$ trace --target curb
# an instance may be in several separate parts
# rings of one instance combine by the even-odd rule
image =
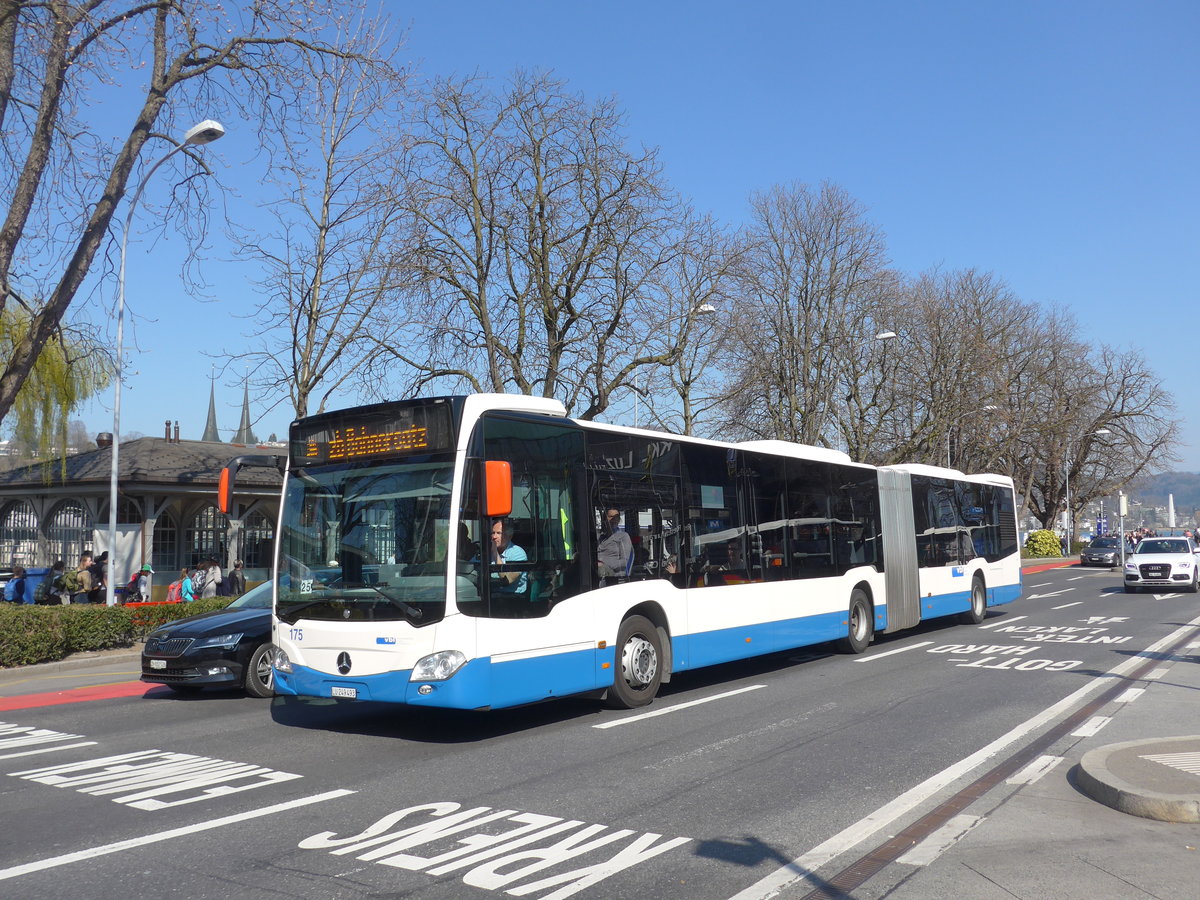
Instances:
[[[1200,791],[1168,793],[1138,786],[1113,773],[1114,763],[1125,769],[1130,768],[1127,759],[1117,759],[1140,750],[1175,751],[1176,755],[1200,756],[1196,751],[1200,744],[1200,735],[1124,742],[1094,749],[1084,754],[1076,769],[1078,786],[1086,795],[1103,804],[1124,813],[1165,822],[1191,824],[1200,823]]]
[[[121,662],[130,658],[140,658],[141,648],[140,645],[127,648],[118,648],[102,653],[86,653],[76,654],[60,660],[0,669],[0,682],[11,674],[19,674],[23,677],[41,674],[50,674],[63,669],[98,668],[116,662]]]

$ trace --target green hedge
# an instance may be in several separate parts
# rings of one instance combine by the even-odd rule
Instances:
[[[154,628],[169,621],[200,613],[223,608],[231,602],[230,597],[217,597],[184,604],[168,604],[138,607],[91,605],[48,606],[0,603],[0,668],[5,668],[59,660],[73,653],[132,646]]]

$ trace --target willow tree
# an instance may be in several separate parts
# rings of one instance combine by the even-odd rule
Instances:
[[[68,336],[59,331],[47,341],[16,396],[6,422],[16,444],[29,449],[38,457],[63,456],[69,444],[70,416],[81,404],[103,391],[111,384],[112,368],[110,359],[86,336]],[[0,352],[7,357],[30,329],[29,314],[9,309],[0,313]]]

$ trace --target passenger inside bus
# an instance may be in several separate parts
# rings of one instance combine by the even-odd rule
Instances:
[[[605,578],[617,576],[625,577],[629,574],[633,556],[632,540],[627,532],[620,528],[621,512],[614,508],[610,508],[605,511],[601,537],[597,546],[596,553],[598,574]]]

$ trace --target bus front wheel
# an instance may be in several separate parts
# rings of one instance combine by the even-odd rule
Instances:
[[[866,650],[873,638],[873,615],[870,602],[865,592],[857,587],[851,594],[848,612],[847,636],[838,641],[838,648],[842,653],[859,654]]]
[[[630,709],[647,705],[653,700],[662,682],[663,653],[661,636],[656,626],[644,616],[631,616],[623,621],[618,632],[613,686],[608,692],[605,702],[608,707]]]

